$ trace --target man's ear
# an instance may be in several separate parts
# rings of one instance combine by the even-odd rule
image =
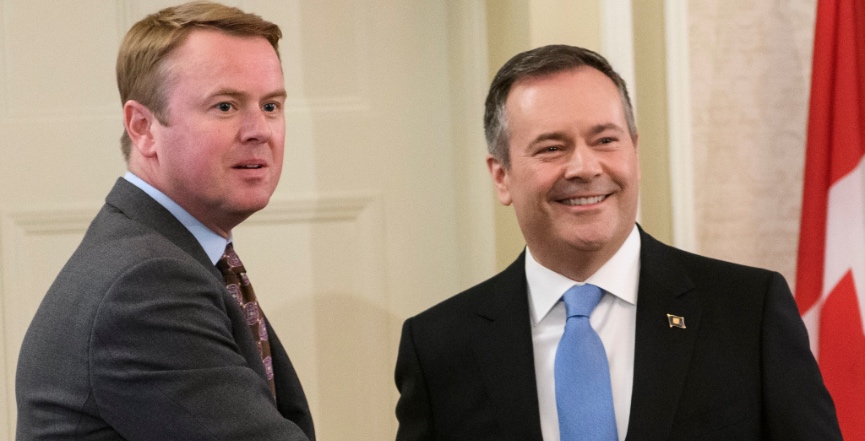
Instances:
[[[501,161],[488,154],[486,160],[489,172],[493,181],[498,199],[500,203],[506,206],[512,204],[512,199],[509,188],[509,173],[507,168],[503,165]]]
[[[128,100],[123,107],[124,123],[125,129],[131,140],[132,145],[132,149],[138,151],[143,157],[151,157],[156,155],[155,145],[153,133],[154,124],[158,124],[156,117],[145,105],[133,100]]]

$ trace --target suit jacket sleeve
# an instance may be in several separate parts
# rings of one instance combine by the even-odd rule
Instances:
[[[395,372],[395,379],[400,395],[396,409],[396,415],[399,422],[399,428],[396,437],[397,441],[429,441],[434,440],[432,413],[428,392],[421,365],[416,353],[412,330],[412,323],[410,319],[405,322],[403,326]]]
[[[788,286],[780,274],[774,273],[765,301],[762,342],[764,367],[763,371],[764,423],[771,440],[842,440],[832,400],[825,387],[817,365],[808,345],[808,336]]]
[[[105,296],[95,316],[90,344],[92,399],[109,423],[125,438],[131,440],[203,439],[224,440],[280,440],[303,441],[308,439],[297,425],[279,413],[264,380],[247,362],[233,335],[234,329],[228,314],[224,287],[199,264],[172,258],[152,258],[136,265],[119,276]]]

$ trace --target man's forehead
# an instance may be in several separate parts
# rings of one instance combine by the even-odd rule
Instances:
[[[541,86],[553,79],[562,76],[572,76],[579,73],[584,73],[591,72],[594,76],[603,77],[609,80],[610,84],[615,87],[615,83],[605,74],[592,66],[584,65],[576,67],[535,74],[524,76],[514,81],[509,90],[508,99],[511,96],[513,91],[518,88],[522,89],[534,86]]]
[[[200,51],[206,48],[219,51],[227,44],[231,44],[240,42],[245,43],[266,44],[273,52],[273,56],[278,59],[276,50],[265,37],[256,35],[241,35],[232,33],[215,28],[202,27],[190,30],[176,46],[172,50],[169,56],[177,56],[178,52]]]
[[[233,70],[248,68],[248,64],[253,63],[259,69],[272,69],[280,71],[278,76],[282,76],[282,67],[279,58],[267,39],[260,36],[240,36],[214,29],[203,28],[191,31],[180,44],[170,52],[163,62],[162,69],[166,74],[165,78],[171,82],[185,76],[197,77],[202,76],[212,76],[215,81],[221,78],[220,70],[230,74]],[[243,58],[253,56],[257,58],[248,60],[244,63]],[[223,87],[214,83],[209,85],[217,89]]]
[[[624,120],[624,104],[620,94],[613,81],[594,68],[587,68],[583,70],[574,70],[562,71],[555,74],[538,77],[525,78],[511,87],[505,105],[507,116],[511,116],[515,111],[524,113],[537,111],[544,112],[551,108],[561,111],[563,107],[574,109],[581,107],[589,107],[595,110],[599,117],[606,112],[621,113]],[[590,69],[594,72],[588,75],[581,74]],[[605,124],[612,121],[598,121]],[[619,122],[617,117],[613,122]]]

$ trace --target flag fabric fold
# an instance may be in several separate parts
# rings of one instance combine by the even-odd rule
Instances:
[[[813,62],[801,223],[796,284],[796,300],[810,335],[812,350],[817,358],[827,387],[834,400],[844,440],[865,441],[865,302],[865,3],[861,0],[818,0]]]

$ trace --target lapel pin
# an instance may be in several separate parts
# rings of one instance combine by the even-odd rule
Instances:
[[[685,321],[684,317],[682,317],[670,314],[667,314],[668,322],[670,327],[672,328],[674,327],[684,329],[686,328]]]

